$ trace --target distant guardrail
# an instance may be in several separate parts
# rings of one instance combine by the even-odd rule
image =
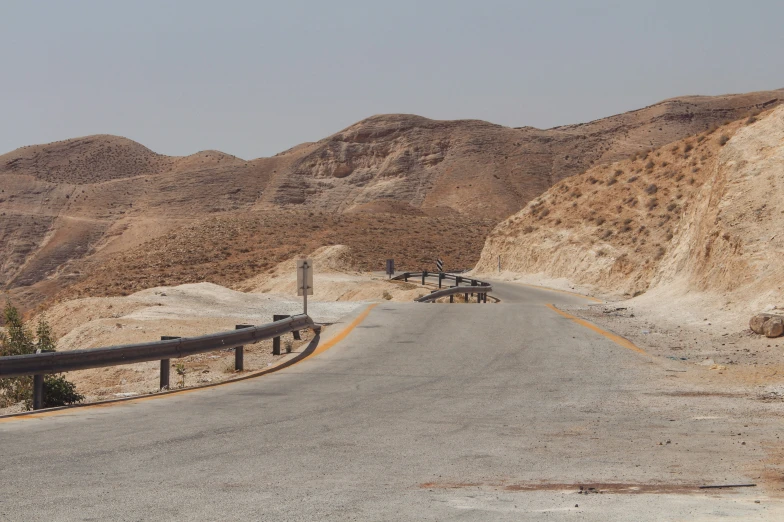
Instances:
[[[297,338],[300,330],[311,329],[318,333],[321,328],[307,315],[290,316],[275,316],[272,323],[258,326],[242,324],[236,326],[236,330],[189,338],[179,337],[163,337],[162,341],[89,349],[0,357],[0,378],[34,375],[33,398],[33,409],[41,409],[43,402],[43,376],[47,374],[160,360],[160,389],[169,388],[170,360],[221,349],[235,349],[235,370],[244,370],[244,345],[273,338],[273,353],[280,355],[280,335],[293,332]]]
[[[481,286],[457,286],[433,291],[429,294],[415,299],[416,302],[424,302],[433,301],[442,297],[450,296],[450,302],[453,302],[454,295],[459,294],[464,294],[465,302],[469,302],[469,295],[473,296],[475,293],[477,297],[477,303],[486,302],[488,292],[492,291],[492,286],[486,285]]]
[[[428,278],[437,278],[439,290],[434,291],[429,295],[415,299],[415,301],[420,302],[432,301],[441,297],[450,296],[450,302],[453,302],[453,295],[462,293],[465,294],[465,301],[468,302],[469,295],[477,294],[477,302],[487,302],[487,295],[492,289],[491,284],[474,278],[468,278],[457,274],[442,272],[433,272],[424,271],[420,272],[405,272],[394,277],[391,279],[398,280],[402,280],[408,282],[409,278],[416,279],[421,279],[421,284],[424,286]],[[443,288],[444,281],[453,281],[455,286]],[[459,286],[464,283],[467,286]]]

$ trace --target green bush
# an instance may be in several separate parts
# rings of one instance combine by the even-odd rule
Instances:
[[[80,402],[84,400],[84,396],[78,393],[74,384],[66,379],[64,375],[47,375],[44,379],[44,408],[69,405]],[[28,409],[32,406],[29,404]]]
[[[50,326],[43,317],[39,319],[34,336],[29,325],[24,323],[17,309],[8,303],[3,312],[3,316],[5,324],[5,332],[0,332],[0,357],[7,356],[32,354],[38,350],[45,351],[56,351],[56,340]],[[80,402],[85,398],[76,391],[75,385],[67,380],[61,375],[47,375],[44,379],[44,407],[61,406]],[[28,410],[32,408],[33,382],[32,376],[26,376],[0,379],[0,408],[23,402]]]

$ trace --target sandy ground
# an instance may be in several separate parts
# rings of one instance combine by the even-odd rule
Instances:
[[[296,277],[291,267],[294,261],[287,261],[269,273],[249,280],[243,285],[246,292],[232,290],[212,283],[201,283],[152,288],[124,297],[92,298],[77,299],[58,304],[47,311],[46,316],[56,334],[60,351],[156,341],[163,335],[189,337],[233,329],[238,323],[264,324],[272,321],[273,314],[302,314],[302,297],[296,297]],[[416,284],[388,280],[385,275],[355,272],[342,268],[340,258],[346,247],[335,246],[319,249],[313,257],[319,270],[314,280],[315,294],[308,299],[308,314],[318,323],[329,325],[367,303],[391,300],[408,302],[428,292]],[[70,372],[66,375],[89,402],[156,393],[159,385],[159,362],[147,362],[129,365]],[[215,383],[235,378],[233,349],[197,355],[172,361],[171,384],[173,388]],[[275,366],[283,356],[272,356],[271,340],[245,348],[245,373]],[[310,332],[303,332],[303,342],[293,341],[290,335],[283,336],[284,349],[288,340],[294,353],[309,340]],[[0,410],[0,415],[22,411],[21,404]],[[177,372],[177,363],[184,366],[184,379]]]

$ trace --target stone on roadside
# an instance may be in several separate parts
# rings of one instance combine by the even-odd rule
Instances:
[[[752,317],[749,324],[751,330],[755,333],[762,335],[765,323],[772,318],[777,317],[775,315],[767,313],[760,313]]]
[[[763,330],[764,335],[769,338],[773,338],[781,336],[784,332],[784,318],[779,316],[774,316],[764,323]]]

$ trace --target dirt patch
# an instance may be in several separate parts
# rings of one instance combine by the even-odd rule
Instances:
[[[742,398],[749,397],[745,394],[737,393],[702,391],[675,391],[673,392],[667,392],[652,394],[651,395],[665,396],[682,397],[713,397],[736,398]]]
[[[479,488],[517,492],[540,491],[561,491],[587,495],[598,494],[691,494],[703,493],[707,490],[701,490],[698,484],[624,483],[589,482],[583,483],[553,483],[547,482],[525,483],[508,483],[502,482],[494,483],[428,482],[418,485],[423,489],[456,489]]]

